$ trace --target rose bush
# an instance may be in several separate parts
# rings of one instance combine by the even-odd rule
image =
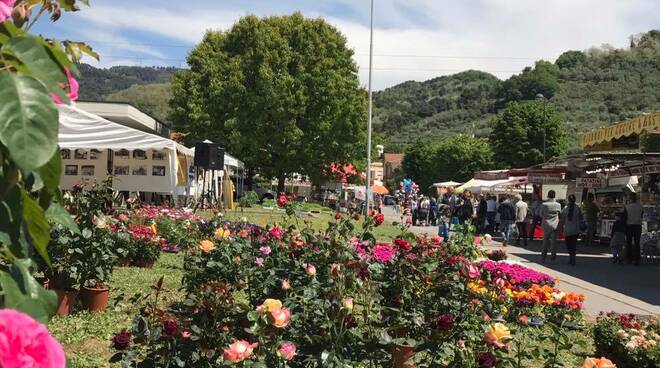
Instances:
[[[596,351],[599,356],[605,356],[609,358],[620,368],[629,368],[636,367],[643,368],[658,367],[660,363],[660,320],[656,317],[644,319],[632,314],[601,313],[598,318],[593,328],[594,340],[596,347]]]

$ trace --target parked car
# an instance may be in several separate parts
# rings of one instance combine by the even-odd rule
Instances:
[[[383,199],[383,203],[384,205],[388,205],[390,206],[395,204],[396,203],[396,199],[395,197],[390,195],[385,195]]]

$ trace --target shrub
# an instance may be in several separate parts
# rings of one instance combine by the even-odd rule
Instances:
[[[657,317],[647,320],[643,320],[632,314],[601,313],[598,318],[593,328],[594,339],[597,355],[609,357],[619,368],[654,368],[660,366],[660,322]]]
[[[259,198],[256,192],[252,191],[248,191],[244,193],[244,194],[239,200],[239,206],[241,207],[248,208],[259,203]]]

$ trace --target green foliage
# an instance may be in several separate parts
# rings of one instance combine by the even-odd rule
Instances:
[[[528,102],[512,102],[507,105],[506,109],[493,120],[490,141],[494,155],[498,158],[497,164],[502,167],[524,168],[540,163],[549,158],[558,156],[566,152],[567,146],[567,136],[565,128],[559,116],[551,106],[542,101],[530,101]]]
[[[545,61],[537,61],[534,68],[526,67],[521,74],[512,76],[501,85],[498,95],[502,104],[505,104],[510,101],[531,100],[535,99],[538,94],[542,94],[546,98],[552,98],[555,94],[559,86],[559,68],[551,62]]]
[[[239,202],[239,206],[245,208],[251,207],[256,204],[259,203],[259,199],[257,193],[253,191],[248,191],[240,198]]]
[[[56,301],[54,293],[44,290],[32,276],[34,260],[50,265],[47,247],[50,239],[49,219],[71,227],[75,231],[75,226],[57,203],[60,193],[58,188],[60,169],[60,161],[57,152],[58,114],[51,95],[68,104],[70,88],[68,72],[78,72],[71,60],[77,60],[84,53],[94,56],[95,52],[83,44],[50,40],[27,33],[42,13],[50,14],[52,20],[57,20],[64,11],[78,11],[78,3],[88,1],[63,0],[45,1],[24,1],[5,6],[15,6],[27,14],[20,17],[20,11],[14,12],[14,16],[0,23],[0,112],[0,308],[11,308],[28,314],[39,321],[46,322],[54,312]],[[33,9],[40,15],[29,17]]]
[[[652,133],[648,133],[640,136],[640,148],[642,152],[660,152],[660,134]]]
[[[168,83],[154,83],[152,84],[134,84],[126,89],[120,90],[104,96],[104,100],[111,102],[124,102],[132,104],[137,108],[153,116],[163,122],[169,122],[170,108],[169,101],[172,97],[171,90],[171,85]]]
[[[108,68],[96,68],[87,64],[79,64],[78,68],[80,72],[80,98],[84,100],[95,101],[108,100],[134,103],[133,97],[144,106],[158,106],[157,111],[144,110],[149,113],[160,118],[158,114],[161,110],[160,102],[162,98],[160,94],[170,88],[161,88],[157,86],[168,84],[173,74],[178,69],[173,67],[150,67],[128,66],[115,66]],[[157,87],[138,88],[133,86],[150,85],[154,83]],[[155,96],[150,96],[153,91]]]
[[[176,130],[190,133],[187,139],[191,142],[208,138],[223,144],[250,167],[267,177],[283,178],[286,173],[299,172],[319,181],[325,168],[332,162],[348,161],[363,154],[362,143],[365,137],[366,95],[360,87],[356,65],[352,58],[353,52],[347,47],[345,37],[336,29],[321,19],[309,19],[297,13],[290,16],[260,18],[249,16],[242,18],[228,32],[208,32],[201,43],[187,57],[191,69],[178,72],[173,79],[172,115]]]
[[[452,180],[462,182],[469,180],[475,172],[492,168],[494,164],[493,153],[490,148],[488,142],[482,139],[459,134],[437,143],[427,143],[411,146],[406,150],[402,166],[405,177],[413,179],[419,185],[421,190],[426,191],[435,182]]]

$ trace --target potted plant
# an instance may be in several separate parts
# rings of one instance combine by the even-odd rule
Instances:
[[[109,296],[109,283],[117,257],[112,236],[107,230],[100,228],[83,228],[79,246],[82,251],[82,256],[79,266],[81,270],[81,278],[82,282],[80,295],[83,306],[90,311],[103,311],[108,304]]]
[[[80,277],[80,270],[78,266],[82,251],[77,247],[76,238],[80,235],[77,235],[70,230],[58,225],[53,225],[50,244],[48,248],[48,253],[52,264],[49,267],[40,257],[38,260],[39,268],[43,271],[44,277],[44,284],[47,283],[49,288],[57,293],[58,299],[56,314],[60,316],[65,316],[70,314],[78,296],[78,288]]]

